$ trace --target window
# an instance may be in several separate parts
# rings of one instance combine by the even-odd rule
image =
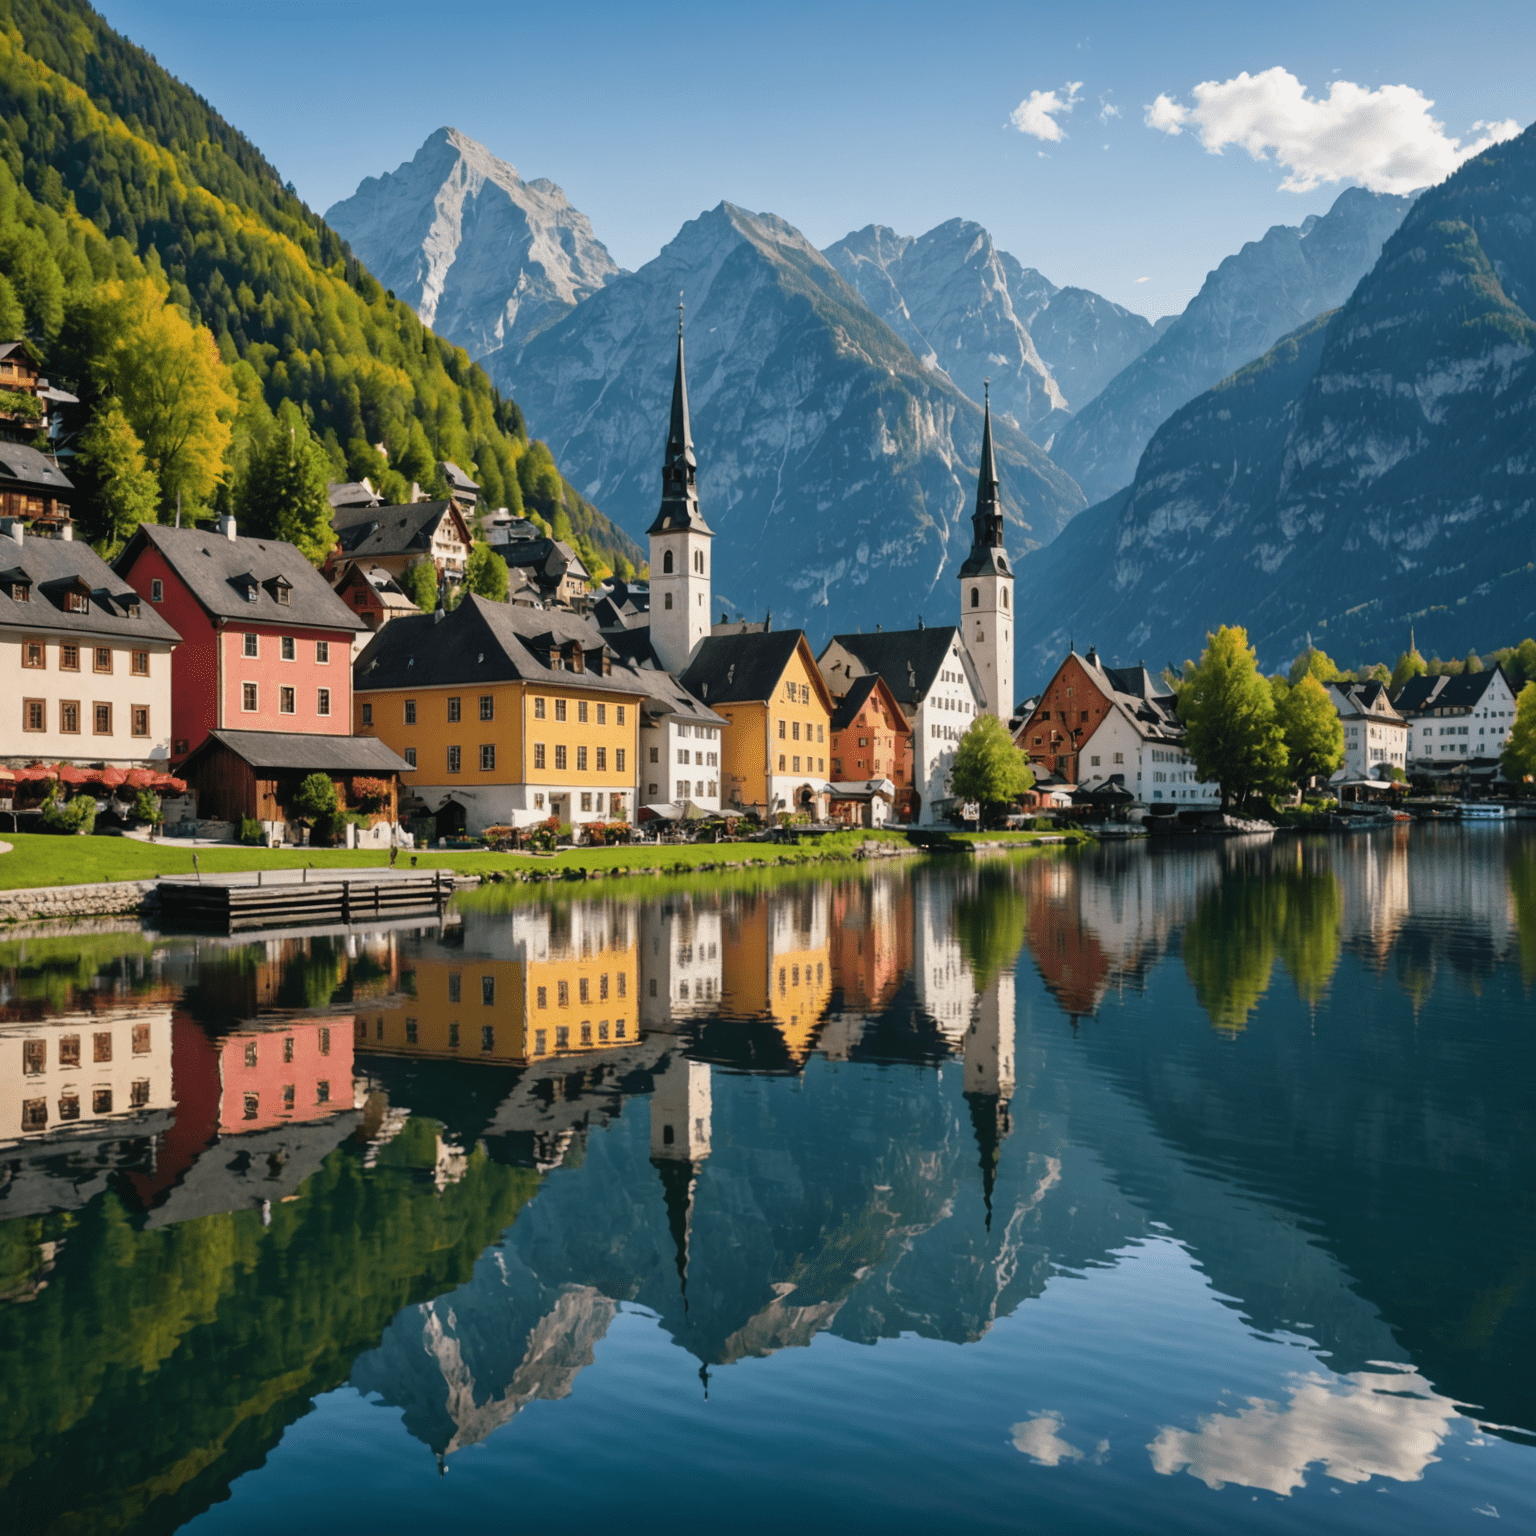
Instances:
[[[110,703],[97,701],[93,705],[93,733],[97,735],[111,735],[113,730],[112,723],[112,707]]]
[[[971,606],[974,610],[979,607],[979,589],[974,586],[971,590]]]
[[[616,708],[616,721],[617,725],[622,726],[626,724],[626,710],[624,705],[618,705]]]
[[[78,645],[67,643],[60,646],[60,669],[66,671],[73,671],[78,672],[80,668],[80,655]]]
[[[492,1052],[495,1046],[494,1027],[486,1024],[481,1030],[481,1052]]]
[[[567,1050],[569,1043],[569,1026],[559,1024],[556,1028],[556,1052]]]
[[[406,747],[403,752],[403,756],[408,766],[414,769],[417,765],[417,749],[414,747]]]
[[[256,658],[259,654],[259,638],[256,633],[248,632],[243,635],[243,656],[247,658]]]
[[[494,719],[494,697],[490,695],[480,695],[479,700],[479,717],[481,721],[490,721]]]
[[[588,702],[580,699],[577,703],[577,717],[578,723],[588,723],[589,717],[589,713]]]
[[[555,770],[562,771],[567,768],[567,749],[565,745],[561,744],[557,744],[555,748]]]
[[[457,1050],[460,1044],[459,1025],[458,1021],[454,1021],[449,1024],[448,1044],[450,1049]]]
[[[81,1060],[81,1040],[79,1035],[62,1036],[58,1042],[59,1063],[61,1067],[79,1067]]]
[[[601,772],[606,772],[607,766],[606,760],[607,756],[607,748],[600,746],[595,749],[596,757],[596,771]]]
[[[677,780],[675,784],[675,798],[679,801],[686,800],[689,796],[689,780]]]
[[[280,656],[283,661],[296,661],[296,639],[291,636],[281,636],[280,641]]]
[[[447,723],[459,723],[461,719],[461,698],[457,696],[450,696],[447,701]]]
[[[557,1006],[564,1008],[569,1006],[569,981],[557,981]]]
[[[577,772],[586,772],[588,765],[588,748],[585,746],[578,746],[576,750],[577,763],[576,761]]]
[[[621,774],[625,772],[626,760],[626,749],[618,747],[615,751],[615,771]]]
[[[317,690],[317,714],[322,717],[331,715],[331,692],[329,688],[322,687]]]
[[[163,581],[159,578],[154,578],[151,582],[151,600],[154,602],[162,602],[164,596]]]
[[[703,550],[697,550],[694,555],[694,569],[698,574],[703,574],[705,570],[705,558]]]
[[[461,770],[461,746],[453,745],[447,748],[447,772],[451,774],[458,774]]]
[[[533,701],[534,709],[534,718],[541,720],[546,719],[546,700],[542,697],[535,697]]]
[[[482,985],[482,1003],[486,1006],[494,1006],[495,998],[495,976],[486,975],[481,977]]]
[[[1001,591],[1001,607],[1006,610],[1009,606],[1008,588],[1003,588]]]
[[[581,1043],[584,1047],[588,1047],[593,1043],[592,1038],[592,1027],[590,1021],[582,1021],[580,1026],[581,1034]]]
[[[581,796],[581,810],[584,812],[590,812],[593,808],[592,796],[590,792],[584,792]]]
[[[46,666],[45,657],[45,648],[42,642],[33,640],[28,640],[23,643],[22,652],[22,666],[27,669],[42,669]]]
[[[674,552],[670,549],[664,552],[663,567],[663,574],[671,574],[674,572]]]
[[[130,670],[132,676],[149,677],[149,655],[148,651],[135,650],[130,653],[131,663]]]
[[[567,702],[564,698],[555,699],[555,712],[554,717],[557,722],[564,722],[567,718]]]
[[[256,712],[258,708],[257,684],[248,682],[242,685],[242,712]]]
[[[778,722],[778,739],[782,740],[786,739],[787,731],[787,725],[785,720],[781,719]]]
[[[41,699],[32,698],[23,700],[23,730],[31,732],[40,732],[46,729],[45,712],[45,701]]]
[[[136,738],[147,738],[150,734],[150,714],[148,706],[140,705],[134,705],[131,709],[131,735]]]
[[[24,1053],[23,1070],[25,1075],[39,1075],[45,1071],[47,1044],[45,1040],[29,1040],[24,1042]]]
[[[603,703],[598,703],[596,707],[596,721],[598,725],[606,725],[606,714],[607,706]]]
[[[416,1018],[407,1018],[405,1022],[405,1035],[406,1043],[413,1045],[418,1044],[418,1024]]]
[[[44,1128],[47,1124],[47,1101],[43,1098],[23,1100],[22,1111],[22,1127],[24,1131]]]
[[[60,1095],[59,1104],[59,1117],[61,1121],[77,1121],[80,1116],[80,1103],[78,1093],[72,1092]]]
[[[535,1055],[544,1055],[547,1051],[547,1030],[543,1029],[539,1029],[535,1031]]]
[[[655,764],[659,762],[659,750],[656,746],[649,747],[649,762]]]
[[[495,770],[496,762],[496,749],[494,744],[481,745],[479,750],[480,768],[481,772],[490,772]]]
[[[287,1084],[282,1087],[282,1106],[285,1111],[291,1111],[295,1106],[296,1096],[295,1085]]]
[[[588,978],[583,977],[578,980],[578,1001],[584,1005],[590,1003],[590,984]]]
[[[361,708],[362,724],[367,727],[371,727],[373,723],[372,708],[372,704],[368,702],[364,702]]]
[[[673,606],[673,595],[670,591],[664,594],[664,609],[668,611],[672,610]]]
[[[408,699],[404,701],[404,724],[413,725],[417,723],[417,711],[416,700]]]
[[[279,711],[283,714],[295,714],[295,689],[290,686],[281,686],[279,690]]]
[[[328,1080],[321,1080],[316,1082],[316,1104],[327,1104],[330,1100],[330,1084]],[[280,590],[280,600],[286,600],[286,588]]]
[[[290,605],[291,599],[291,589],[288,583],[280,580],[275,589],[276,599],[278,603],[285,606]]]
[[[778,771],[782,773],[786,771],[786,758],[784,754],[780,754],[778,758]]]
[[[543,770],[546,766],[546,752],[545,743],[534,743],[534,769]]]
[[[544,1009],[548,1007],[547,996],[547,986],[539,986],[536,990],[536,1006],[540,1009]]]
[[[83,613],[89,611],[89,600],[85,593],[78,591],[72,591],[67,594],[66,605],[67,611]]]
[[[799,755],[792,756],[792,772],[796,773],[800,773],[800,764],[801,760]]]
[[[100,646],[94,648],[93,657],[93,670],[100,674],[111,674],[113,670],[113,653],[110,647]]]

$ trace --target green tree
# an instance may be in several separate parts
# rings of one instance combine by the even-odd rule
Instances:
[[[109,560],[116,555],[141,523],[155,521],[160,486],[146,463],[141,443],[118,403],[110,401],[97,411],[78,441],[78,462],[83,468],[82,482],[90,499],[90,520],[99,552]]]
[[[1481,673],[1484,669],[1484,663],[1475,649],[1469,649],[1463,664],[1464,673],[1469,674]]]
[[[1320,649],[1310,645],[1295,657],[1287,679],[1293,687],[1305,676],[1310,675],[1323,684],[1341,677],[1340,668]]]
[[[1034,786],[1034,777],[1027,755],[1015,745],[1006,727],[992,715],[981,715],[974,720],[959,743],[951,776],[952,794],[963,800],[973,800],[982,804],[984,816],[991,819]]]
[[[474,541],[466,563],[464,589],[492,601],[506,602],[509,590],[509,579],[507,564],[486,542]]]
[[[1389,693],[1395,696],[1412,677],[1427,675],[1427,664],[1418,650],[1415,648],[1400,654],[1389,683]]]
[[[1515,720],[1510,738],[1501,757],[1501,767],[1506,778],[1516,781],[1536,777],[1536,682],[1527,682],[1518,695]]]
[[[1216,781],[1220,787],[1222,811],[1284,783],[1286,764],[1285,745],[1277,719],[1272,689],[1258,671],[1254,652],[1242,627],[1225,625],[1212,634],[1193,675],[1179,694],[1178,711],[1187,728],[1187,746],[1203,779]]]
[[[239,527],[248,535],[292,542],[311,562],[318,564],[336,543],[326,485],[328,462],[322,449],[313,440],[300,417],[297,421],[280,419],[250,459],[236,490],[235,507]],[[299,416],[290,405],[283,415]]]
[[[972,971],[977,988],[984,991],[1002,971],[1011,970],[1022,950],[1027,933],[1029,910],[1026,894],[1019,880],[1017,866],[1007,861],[982,867],[977,873],[974,891],[955,903],[956,931],[961,950]]]
[[[0,275],[0,341],[18,340],[25,336],[26,321],[24,312],[13,285],[4,275]]]
[[[1328,691],[1313,673],[1307,672],[1295,687],[1276,689],[1276,717],[1282,733],[1286,757],[1286,776],[1289,782],[1299,786],[1316,775],[1331,775],[1344,759],[1344,739],[1342,722]]]
[[[316,772],[304,777],[294,795],[294,808],[302,815],[311,820],[317,820],[332,815],[338,809],[338,799],[335,785],[328,775],[322,772]]]
[[[439,588],[438,574],[434,563],[429,559],[423,559],[410,566],[399,580],[402,589],[422,612],[431,612],[436,608]]]

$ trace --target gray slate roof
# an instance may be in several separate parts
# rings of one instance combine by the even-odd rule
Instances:
[[[452,516],[453,502],[442,500],[396,505],[334,507],[332,521],[337,533],[339,548],[343,553],[358,558],[427,553],[443,517]]]
[[[354,688],[359,691],[418,688],[514,681],[539,681],[590,690],[633,695],[648,692],[629,668],[615,664],[607,677],[591,666],[596,652],[610,651],[603,636],[586,619],[563,610],[544,610],[491,602],[472,593],[440,620],[433,614],[408,615],[383,625],[359,656],[354,668]],[[553,670],[548,664],[550,646],[578,644],[588,661],[588,671]]]
[[[770,701],[804,633],[799,629],[762,633],[705,637],[678,681],[712,708],[727,702]]]
[[[377,738],[286,732],[269,732],[214,729],[187,760],[188,764],[208,750],[208,743],[216,741],[237,754],[253,768],[311,772],[401,773],[413,771],[407,763]]]
[[[1481,702],[1487,689],[1502,671],[1502,666],[1480,672],[1455,676],[1421,676],[1408,679],[1392,702],[1399,713],[1405,716],[1440,709],[1469,710]]]
[[[87,545],[79,541],[41,538],[26,534],[20,547],[0,536],[0,623],[39,634],[56,631],[175,644],[182,637]],[[62,590],[78,578],[92,590],[87,613],[65,611]],[[23,577],[31,581],[30,601],[18,602],[11,597],[12,584]],[[130,609],[137,604],[139,617],[130,617]]]
[[[854,680],[845,695],[839,700],[832,716],[830,728],[834,733],[847,728],[876,689],[880,680],[880,674],[871,672]]]
[[[836,635],[833,640],[861,662],[866,669],[880,674],[905,710],[925,698],[948,660],[951,649],[959,640],[959,631],[954,625],[897,631]],[[981,693],[963,643],[960,648],[963,663],[977,692]]]
[[[7,481],[17,484],[40,487],[56,493],[73,489],[72,483],[59,468],[52,458],[25,444],[10,442],[0,442],[0,481]]]
[[[182,579],[202,607],[214,617],[296,627],[325,628],[354,632],[367,627],[336,595],[328,583],[294,545],[281,541],[241,537],[231,540],[215,529],[175,528],[143,523],[113,567],[127,575],[146,544],[155,548]],[[270,585],[257,586],[255,601],[248,601],[238,578],[253,576],[260,585],[282,576],[291,586],[289,604],[279,604]]]

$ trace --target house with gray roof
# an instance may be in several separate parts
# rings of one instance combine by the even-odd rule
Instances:
[[[1409,679],[1392,700],[1392,707],[1407,725],[1406,768],[1411,780],[1444,778],[1447,773],[1465,768],[1472,776],[1491,780],[1514,725],[1517,693],[1501,665],[1484,671],[1450,676],[1422,676]]]
[[[398,581],[409,568],[425,560],[432,561],[441,583],[455,584],[463,579],[472,539],[466,519],[456,503],[452,499],[395,505],[333,505],[332,521],[338,541],[326,559],[325,571],[329,578],[348,560],[383,567]]]

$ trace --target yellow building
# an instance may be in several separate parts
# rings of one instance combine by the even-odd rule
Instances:
[[[436,819],[439,835],[497,825],[529,826],[553,816],[567,822],[632,821],[637,807],[640,713],[649,692],[591,625],[576,615],[492,603],[471,594],[451,613],[402,617],[379,630],[357,661],[354,688],[355,732],[382,740],[416,769],[408,787]]]
[[[701,642],[680,682],[684,688],[725,719],[721,747],[721,806],[763,813],[806,812],[819,819],[828,813],[827,751],[834,703],[801,630],[712,635]]]
[[[464,953],[450,957],[399,958],[399,987],[405,998],[398,1006],[358,1011],[354,1025],[356,1050],[511,1065],[579,1055],[632,1044],[640,1038],[638,949],[634,913],[595,903],[558,909],[526,908],[512,913],[510,946],[499,943],[497,957]]]
[[[743,901],[726,920],[723,966],[723,1012],[734,1017],[767,1019],[777,1029],[792,1059],[798,1063],[808,1058],[831,999],[833,984],[827,887],[813,886],[756,895]]]

